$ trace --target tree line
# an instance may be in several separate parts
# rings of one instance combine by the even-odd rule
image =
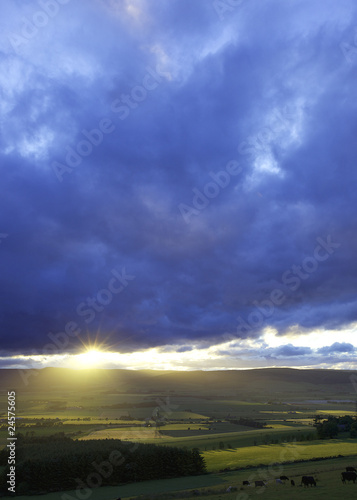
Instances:
[[[204,460],[197,449],[190,450],[149,444],[139,444],[115,439],[75,441],[61,433],[50,436],[25,436],[21,434],[17,434],[16,455],[16,489],[18,494],[36,494],[76,489],[82,482],[86,485],[86,479],[100,475],[100,486],[116,485],[147,480],[169,478],[202,474],[206,472],[206,468]],[[6,466],[0,477],[0,493],[7,493],[7,476],[9,469],[7,462],[8,454],[5,448],[0,453],[0,466]]]

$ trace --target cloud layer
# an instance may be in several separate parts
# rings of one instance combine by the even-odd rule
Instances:
[[[317,0],[216,2],[192,1],[99,0],[88,2],[45,0],[36,4],[24,1],[7,3],[1,24],[0,59],[1,114],[0,143],[2,189],[0,219],[0,242],[1,299],[0,310],[2,356],[42,353],[53,335],[72,329],[60,352],[76,350],[85,339],[97,337],[113,350],[128,352],[180,344],[182,353],[219,344],[229,339],[259,339],[269,326],[282,341],[272,354],[288,360],[297,356],[330,357],[353,355],[352,341],[326,344],[323,331],[346,332],[357,320],[356,296],[357,268],[356,196],[356,71],[357,67],[356,8],[354,0],[321,1]],[[317,330],[321,332],[320,352],[293,343],[290,336]]]

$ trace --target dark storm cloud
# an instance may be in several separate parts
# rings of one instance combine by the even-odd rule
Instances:
[[[355,293],[357,275],[355,211],[356,160],[356,65],[347,61],[339,45],[345,41],[352,44],[357,9],[352,1],[326,2],[323,12],[319,1],[270,1],[263,5],[245,1],[221,21],[210,2],[144,2],[93,2],[86,6],[69,2],[41,31],[14,50],[6,33],[21,33],[22,8],[31,20],[32,13],[26,1],[6,10],[9,22],[1,43],[2,89],[1,155],[2,185],[0,231],[9,235],[0,246],[1,288],[1,348],[7,353],[42,352],[51,333],[63,332],[68,322],[75,322],[83,339],[97,335],[121,351],[196,340],[202,343],[216,342],[225,335],[253,337],[270,324],[283,336],[292,328],[342,328],[356,320]],[[119,294],[109,291],[114,270],[123,271],[134,277]],[[303,356],[303,349],[285,345],[273,355]],[[90,135],[96,143],[87,156],[82,142]],[[233,176],[227,166],[230,161],[236,161],[241,171]],[[77,335],[62,350],[70,350],[79,344]],[[54,162],[66,166],[59,177],[54,170]],[[189,212],[185,220],[179,207],[183,204]],[[106,132],[101,131],[103,120],[107,120]]]

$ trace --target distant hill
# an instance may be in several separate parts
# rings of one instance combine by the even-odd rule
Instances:
[[[0,369],[0,392],[15,389],[23,391],[78,390],[86,391],[91,389],[106,392],[146,393],[189,394],[205,397],[213,396],[217,397],[236,396],[247,398],[259,394],[265,397],[282,398],[287,395],[311,398],[326,398],[333,394],[348,399],[357,399],[357,393],[355,388],[357,380],[357,371],[335,370],[273,368],[244,370],[210,371],[191,371],[187,372],[175,371],[95,369],[76,370],[63,368],[45,368],[40,370]]]

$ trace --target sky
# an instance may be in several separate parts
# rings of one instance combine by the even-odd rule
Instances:
[[[357,369],[357,233],[356,229],[357,142],[357,3],[353,0],[69,0],[1,1],[0,34],[0,368],[41,368],[47,366],[211,370],[274,367]]]

